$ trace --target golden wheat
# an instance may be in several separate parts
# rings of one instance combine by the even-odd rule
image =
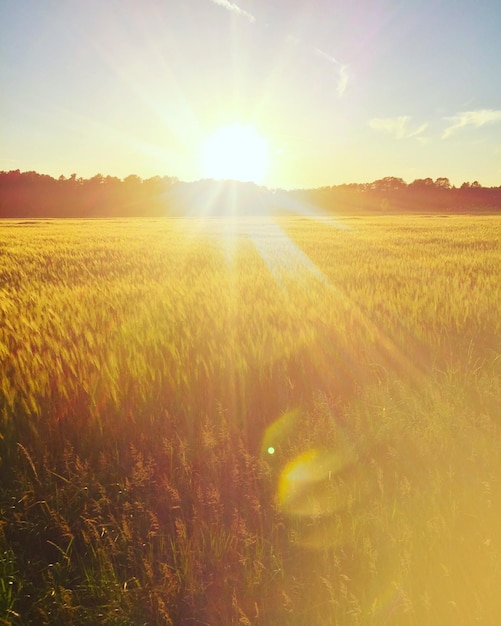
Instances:
[[[386,217],[343,220],[255,219],[4,221],[0,227],[0,617],[7,623],[182,624],[190,620],[213,624],[496,624],[501,617],[498,520],[500,513],[501,283],[500,218],[462,218]]]

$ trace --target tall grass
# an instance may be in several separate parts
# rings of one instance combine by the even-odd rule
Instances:
[[[0,619],[7,624],[350,624],[499,624],[501,612],[497,591],[501,581],[500,495],[501,303],[500,218],[403,218],[348,219],[341,223],[300,219],[118,220],[3,222],[0,227]]]

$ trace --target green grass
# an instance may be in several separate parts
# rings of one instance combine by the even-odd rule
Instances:
[[[501,218],[464,216],[443,218],[407,217],[353,218],[336,223],[303,219],[209,219],[4,221],[0,225],[0,624],[137,624],[390,625],[498,624],[501,617],[500,469],[501,381]]]

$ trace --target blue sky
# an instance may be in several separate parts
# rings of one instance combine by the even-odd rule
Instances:
[[[498,1],[404,0],[280,0],[106,0],[2,0],[0,11],[0,169],[35,170],[57,176],[74,172],[86,178],[99,172],[123,177],[134,172],[143,177],[168,174],[186,180],[200,179],[203,144],[216,129],[235,123],[250,124],[269,143],[270,163],[264,183],[273,187],[310,187],[350,182],[368,182],[384,176],[398,176],[406,179],[447,177],[455,184],[476,180],[485,185],[501,185],[501,14]]]

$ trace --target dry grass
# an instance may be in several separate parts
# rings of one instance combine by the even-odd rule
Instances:
[[[400,218],[347,219],[339,224],[302,219],[216,219],[2,222],[0,230],[0,624],[137,624],[390,625],[498,624],[501,618],[500,459],[501,338],[500,217]]]

